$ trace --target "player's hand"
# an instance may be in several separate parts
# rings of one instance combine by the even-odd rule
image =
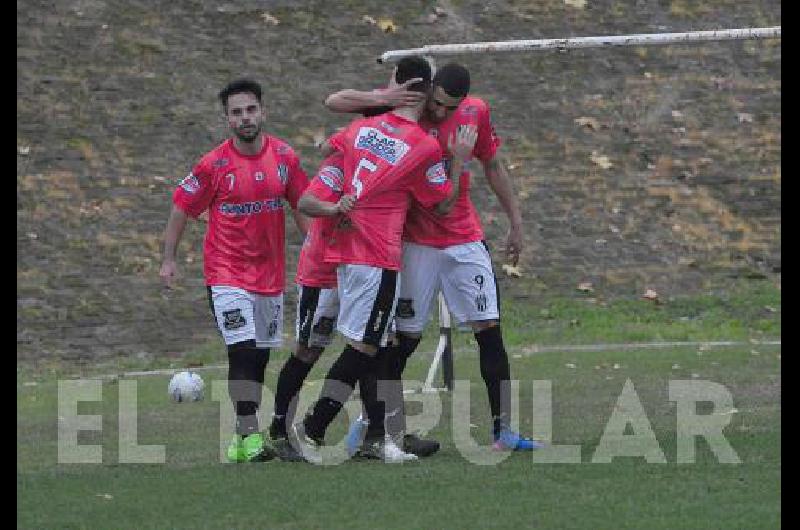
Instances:
[[[474,125],[463,125],[458,127],[457,131],[454,131],[448,140],[448,149],[453,158],[458,158],[463,161],[469,158],[474,148],[477,138],[477,127]]]
[[[402,106],[415,106],[422,102],[427,98],[427,94],[420,92],[407,90],[409,86],[422,80],[422,78],[412,78],[400,84],[391,84],[386,90],[382,92],[382,97],[384,98],[386,105],[394,108]]]
[[[160,270],[159,275],[162,280],[167,288],[172,288],[177,281],[178,275],[177,265],[175,261],[171,260],[172,261],[164,261],[161,266]]]
[[[509,231],[506,246],[506,256],[513,266],[516,266],[519,260],[520,254],[524,245],[522,230],[520,227],[514,227],[512,226]]]
[[[200,214],[198,215],[197,220],[204,223],[207,223],[209,218],[209,213],[207,209]]]
[[[336,206],[337,212],[345,214],[351,211],[355,204],[356,200],[356,196],[352,194],[346,194],[341,197]]]

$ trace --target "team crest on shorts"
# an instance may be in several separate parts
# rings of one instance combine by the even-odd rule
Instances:
[[[232,330],[240,328],[246,326],[246,320],[241,313],[241,309],[237,308],[237,309],[227,311],[223,311],[223,325],[226,330]]]
[[[413,318],[415,314],[413,307],[413,300],[400,298],[398,301],[396,311],[396,316],[399,318]]]

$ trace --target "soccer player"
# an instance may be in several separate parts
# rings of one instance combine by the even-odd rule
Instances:
[[[277,381],[273,418],[269,431],[272,444],[279,458],[286,460],[296,460],[300,457],[287,440],[287,421],[291,422],[294,415],[295,399],[310,371],[332,339],[339,310],[336,273],[336,263],[324,263],[324,250],[338,220],[334,215],[314,218],[310,224],[298,260],[296,283],[298,287],[298,298],[295,330],[296,342],[294,351],[282,368]],[[344,180],[343,155],[336,152],[324,160],[312,182],[320,182],[314,188],[319,199],[338,204],[337,213],[344,214],[350,211],[354,202],[354,195],[343,195]]]
[[[399,380],[408,358],[418,346],[424,327],[430,316],[430,306],[438,291],[442,292],[455,320],[471,327],[479,347],[480,370],[487,389],[492,419],[493,447],[497,450],[532,450],[542,446],[539,442],[519,435],[510,429],[510,369],[499,320],[499,299],[493,267],[478,215],[470,198],[470,171],[462,171],[460,175],[460,195],[448,215],[440,216],[419,205],[413,205],[409,211],[403,238],[403,280],[396,314],[397,338],[393,353],[386,357],[396,363],[388,368],[390,378]],[[421,127],[443,144],[453,132],[464,126],[477,126],[478,136],[472,154],[480,161],[484,174],[511,222],[506,247],[507,257],[516,265],[523,245],[521,213],[507,172],[498,155],[500,141],[492,124],[489,107],[482,99],[469,96],[470,76],[467,69],[457,63],[450,63],[437,70],[425,114],[420,122]],[[349,100],[334,94],[325,99],[330,110],[341,112],[359,112],[363,109],[351,102],[358,101],[351,90]],[[386,429],[390,431],[405,430],[403,410],[391,415],[395,423]],[[360,100],[368,105],[378,105],[376,91],[360,92]],[[358,431],[365,427],[357,419],[348,435],[349,443],[360,438]]]
[[[271,348],[280,346],[282,339],[285,235],[283,201],[287,199],[293,210],[309,181],[297,156],[287,143],[262,131],[265,115],[260,84],[248,79],[238,79],[227,85],[217,94],[233,136],[202,157],[174,191],[171,212],[166,226],[163,256],[160,275],[168,287],[173,286],[178,274],[176,252],[189,216],[196,218],[208,210],[208,222],[204,242],[204,273],[211,310],[226,345],[229,363],[228,389],[236,414],[235,435],[227,450],[227,457],[231,462],[258,461],[275,457],[259,430],[257,411],[260,404],[265,371]],[[295,211],[295,220],[302,232],[306,232],[307,219]]]
[[[388,113],[355,121],[330,139],[330,144],[344,156],[344,194],[355,196],[355,204],[346,215],[341,215],[341,204],[322,200],[317,194],[322,185],[315,180],[299,201],[301,211],[310,216],[338,216],[337,223],[325,252],[325,262],[337,264],[337,286],[340,302],[337,329],[346,339],[347,345],[328,373],[320,398],[304,421],[294,425],[293,441],[308,461],[316,462],[315,448],[323,443],[325,431],[351,393],[360,376],[376,372],[376,355],[379,348],[386,346],[388,329],[395,311],[400,284],[398,272],[401,266],[401,238],[407,210],[412,199],[424,206],[445,214],[457,197],[457,186],[453,186],[445,173],[440,145],[419,127],[417,122],[424,108],[424,101],[411,106],[402,106]],[[422,80],[407,88],[425,93],[430,87],[431,72],[429,64],[420,57],[411,57],[398,63],[396,78],[398,84],[417,77]],[[402,451],[390,437],[378,442],[384,460],[395,462],[414,460],[416,456]]]

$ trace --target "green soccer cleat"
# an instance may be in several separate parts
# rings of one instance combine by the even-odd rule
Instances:
[[[245,461],[250,462],[261,462],[271,460],[275,457],[275,453],[270,446],[266,444],[264,437],[261,433],[256,432],[247,436],[242,439],[242,453]]]
[[[234,435],[232,440],[227,449],[227,457],[229,462],[237,463],[246,461],[243,445],[242,442],[242,437],[238,435]]]

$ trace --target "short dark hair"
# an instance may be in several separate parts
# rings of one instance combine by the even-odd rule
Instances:
[[[469,93],[470,87],[470,75],[468,70],[464,67],[456,63],[448,63],[437,70],[433,80],[433,85],[441,87],[448,96],[453,97],[464,97]]]
[[[262,101],[262,89],[259,83],[247,78],[241,78],[233,81],[228,84],[219,92],[218,96],[224,109],[227,109],[227,103],[230,96],[241,93],[249,93],[254,95],[260,104]]]
[[[421,81],[408,86],[409,91],[426,92],[430,89],[432,74],[430,63],[424,58],[420,56],[409,56],[401,59],[397,64],[397,69],[395,75],[395,81],[399,84],[414,78],[421,78]]]

